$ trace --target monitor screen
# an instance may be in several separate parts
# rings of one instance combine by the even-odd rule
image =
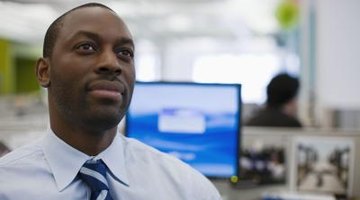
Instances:
[[[237,84],[217,84],[170,82],[136,82],[131,104],[126,117],[126,134],[128,137],[135,138],[163,152],[165,152],[177,157],[210,178],[227,178],[238,174],[238,162],[241,108],[241,85]]]

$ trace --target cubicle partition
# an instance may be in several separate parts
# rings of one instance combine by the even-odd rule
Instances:
[[[267,194],[273,195],[286,193],[307,194],[319,195],[319,200],[322,195],[332,196],[333,193],[339,196],[360,197],[360,169],[360,148],[360,131],[331,130],[321,129],[303,129],[281,128],[266,128],[244,127],[242,131],[242,154],[239,160],[240,169],[239,182],[231,185],[230,181],[213,181],[226,200],[239,200],[260,199]],[[271,175],[270,170],[273,170],[277,176],[284,174],[285,181],[269,181],[268,177],[261,176]],[[249,166],[253,166],[260,175],[251,177],[242,176]],[[271,150],[279,152],[283,149],[284,160],[271,154]],[[251,163],[249,159],[249,151],[255,155],[255,162]],[[268,180],[263,182],[259,181],[259,177]],[[328,163],[320,162],[325,160],[330,162]],[[284,163],[283,167],[281,164],[282,160]],[[263,155],[258,153],[263,151]],[[278,168],[274,167],[276,163]],[[245,149],[247,151],[244,156]],[[264,173],[267,169],[268,173]]]

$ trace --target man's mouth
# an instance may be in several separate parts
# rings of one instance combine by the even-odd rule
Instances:
[[[123,85],[119,82],[107,81],[95,81],[89,85],[89,93],[94,96],[98,98],[102,98],[115,100],[119,100],[124,94],[125,89]]]

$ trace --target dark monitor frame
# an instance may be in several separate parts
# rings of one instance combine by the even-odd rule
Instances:
[[[236,139],[235,150],[234,155],[236,156],[235,163],[236,161],[235,168],[235,174],[231,176],[227,177],[215,176],[204,175],[208,178],[212,180],[222,180],[231,178],[233,176],[239,176],[240,169],[239,160],[241,144],[241,136],[242,118],[241,120],[242,114],[242,109],[241,88],[241,84],[232,84],[206,83],[188,82],[174,81],[176,82],[165,81],[161,81],[143,82],[137,81],[135,85],[135,88],[137,84],[156,85],[162,84],[165,85],[193,85],[214,87],[235,87],[237,91],[238,105],[237,104],[238,109],[236,117],[237,119],[237,131],[235,141]],[[126,113],[125,128],[125,136],[128,137],[129,135],[129,120],[128,120],[130,113],[128,112]]]

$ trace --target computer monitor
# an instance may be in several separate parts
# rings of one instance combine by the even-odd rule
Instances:
[[[159,150],[173,155],[187,163],[205,175],[210,178],[227,178],[237,175],[239,166],[238,162],[241,108],[241,84],[215,84],[195,83],[173,82],[136,82],[134,92],[131,104],[126,117],[126,134],[128,137],[135,138]]]

